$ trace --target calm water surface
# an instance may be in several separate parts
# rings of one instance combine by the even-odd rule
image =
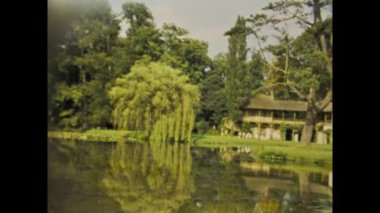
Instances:
[[[332,212],[331,169],[300,166],[288,164],[267,164],[258,162],[252,154],[250,149],[242,147],[213,149],[207,148],[196,148],[181,144],[157,144],[103,143],[51,140],[48,143],[48,209],[50,213],[59,212],[75,213],[80,212],[238,212],[268,213],[287,212]]]

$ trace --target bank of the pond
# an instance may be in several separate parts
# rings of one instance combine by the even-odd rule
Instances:
[[[254,155],[258,156],[262,159],[272,160],[277,161],[292,161],[300,163],[311,163],[324,164],[331,165],[332,161],[332,145],[323,145],[314,143],[307,146],[305,144],[293,142],[285,141],[262,141],[254,139],[247,139],[229,136],[201,135],[195,135],[193,142],[194,146],[214,148],[225,147],[234,147],[239,146],[250,147]]]
[[[332,162],[332,145],[310,144],[308,147],[300,143],[284,141],[262,141],[254,139],[245,139],[236,137],[228,136],[204,135],[194,135],[193,137],[192,146],[214,148],[243,146],[251,148],[253,155],[258,156],[263,160],[280,162],[289,161],[300,163],[311,163],[331,166]],[[117,141],[132,142],[138,141],[136,132],[132,131],[106,130],[90,130],[85,132],[50,131],[48,133],[48,138],[54,138],[74,140],[80,140],[102,142],[113,142]]]
[[[79,140],[95,142],[113,142],[117,141],[126,142],[132,142],[137,141],[137,135],[135,131],[110,130],[89,130],[84,132],[64,131],[48,131],[48,137],[51,138],[65,139],[72,140]]]

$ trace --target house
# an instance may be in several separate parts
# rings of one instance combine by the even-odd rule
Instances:
[[[307,105],[307,101],[274,100],[273,96],[257,95],[254,98],[250,99],[248,104],[243,109],[243,113],[242,122],[250,123],[251,131],[249,137],[262,140],[269,140],[271,139],[276,140],[299,141],[301,137],[304,120],[306,115]],[[328,144],[332,143],[332,102],[322,112],[317,119],[316,127],[313,132],[312,141],[321,144]],[[241,135],[248,135],[246,134],[238,133]]]

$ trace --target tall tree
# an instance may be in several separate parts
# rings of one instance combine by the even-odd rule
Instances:
[[[48,67],[48,92],[47,96],[48,102],[48,123],[50,127],[52,125],[55,117],[53,112],[57,109],[54,104],[54,97],[56,94],[56,85],[60,82],[62,82],[65,77],[63,73],[59,71],[58,62],[56,59],[61,50],[61,46],[65,40],[65,36],[68,32],[72,30],[70,26],[76,22],[80,19],[80,15],[88,12],[84,7],[77,3],[72,2],[68,4],[63,5],[63,2],[58,1],[48,0]]]
[[[253,90],[255,90],[263,86],[265,71],[265,63],[260,53],[256,51],[254,52],[253,52],[251,56],[251,60],[248,63],[248,74],[247,83],[249,79],[250,80],[249,84],[250,82],[249,88]]]
[[[127,37],[120,43],[119,48],[118,55],[120,59],[125,60],[129,64],[123,64],[128,66],[124,68],[124,71],[128,71],[132,67],[136,61],[140,59],[145,55],[150,57],[153,61],[157,61],[160,57],[163,52],[162,47],[163,42],[161,39],[161,34],[159,30],[155,26],[153,17],[149,9],[142,3],[131,2],[127,2],[122,5],[123,13],[123,19],[130,25],[126,32]]]
[[[80,127],[87,128],[87,127],[106,126],[111,123],[110,116],[111,111],[108,97],[106,92],[107,84],[115,78],[112,55],[112,47],[115,45],[119,29],[119,23],[111,12],[111,8],[106,1],[97,1],[91,5],[93,9],[82,15],[80,19],[73,23],[73,27],[67,33],[64,41],[61,45],[61,49],[57,58],[58,64],[58,69],[62,76],[61,81],[56,84],[57,92],[54,99],[54,109],[55,115],[51,116],[60,123],[61,127],[72,127],[76,128]]]
[[[271,4],[262,9],[271,11],[273,15],[263,14],[252,15],[249,20],[252,24],[252,31],[258,42],[261,52],[272,77],[272,80],[267,82],[266,88],[272,89],[281,87],[286,88],[298,97],[298,99],[307,101],[307,108],[305,124],[302,131],[301,141],[306,144],[311,143],[313,130],[315,126],[318,115],[328,106],[332,99],[332,87],[331,83],[332,77],[332,18],[329,16],[323,20],[322,11],[330,12],[332,1],[316,0],[290,1],[282,0]],[[271,62],[265,57],[264,48],[261,42],[266,40],[259,34],[263,26],[274,26],[274,29],[280,32],[280,41],[279,45],[269,47],[269,51],[272,52],[277,60]],[[282,24],[293,20],[306,30],[301,35],[293,41],[289,36]]]
[[[162,33],[164,53],[161,58],[162,61],[173,67],[181,69],[186,74],[189,76],[190,80],[193,84],[198,84],[205,78],[206,74],[206,69],[210,67],[211,63],[211,59],[207,55],[208,48],[208,44],[205,42],[200,40],[194,39],[188,37],[188,31],[173,24],[164,24],[162,29]]]
[[[150,27],[154,26],[153,21],[153,17],[151,13],[145,4],[141,3],[131,2],[127,2],[122,5],[122,7],[124,14],[124,18],[127,19],[127,20],[130,25],[129,32],[133,32],[135,30],[140,27]]]
[[[227,100],[226,104],[228,109],[228,115],[231,120],[235,122],[239,119],[242,113],[240,108],[245,104],[251,92],[252,86],[252,77],[249,73],[248,65],[246,60],[247,56],[247,44],[246,40],[249,33],[249,29],[247,28],[245,19],[241,16],[239,16],[236,21],[235,26],[227,32],[226,31],[225,35],[229,36],[228,41],[227,67],[226,74],[226,96]]]
[[[200,111],[198,115],[199,120],[203,119],[208,122],[212,126],[219,127],[222,120],[227,114],[226,100],[225,91],[225,82],[224,73],[227,67],[227,58],[225,54],[218,54],[213,61],[213,65],[210,70],[206,74],[206,78],[201,82],[200,86],[202,94]]]
[[[198,84],[205,78],[205,69],[210,66],[211,61],[207,55],[207,43],[187,37],[187,31],[172,24],[165,24],[162,30],[156,28],[151,12],[144,4],[128,2],[123,5],[123,18],[129,25],[126,38],[119,38],[119,20],[112,13],[106,0],[87,1],[87,7],[78,2],[82,12],[78,17],[70,20],[65,35],[55,41],[57,49],[55,55],[49,54],[50,59],[55,58],[55,60],[49,60],[49,69],[55,72],[49,72],[49,116],[51,121],[64,128],[68,127],[77,128],[107,127],[112,125],[111,107],[106,93],[116,78],[128,73],[137,61],[145,60],[152,61],[160,61],[183,71],[190,79],[191,83]]]

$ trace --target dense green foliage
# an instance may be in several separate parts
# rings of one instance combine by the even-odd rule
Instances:
[[[126,32],[126,38],[118,37],[121,21],[112,13],[106,0],[99,0],[87,7],[70,8],[76,16],[70,19],[68,24],[64,25],[65,31],[61,30],[64,36],[50,35],[49,45],[50,49],[48,74],[49,78],[48,102],[49,126],[70,129],[85,129],[98,127],[107,128],[112,128],[114,123],[111,114],[113,110],[107,91],[114,85],[116,79],[130,72],[137,61],[146,60],[161,62],[178,69],[187,75],[192,83],[199,84],[205,77],[205,69],[210,66],[211,60],[207,55],[207,43],[187,37],[187,31],[172,24],[166,24],[160,29],[155,26],[153,16],[147,7],[141,3],[128,2],[122,5],[123,12],[122,21],[126,21],[129,26]],[[53,11],[51,16],[53,23],[61,23],[58,15],[54,15]],[[50,23],[53,33],[55,28]],[[59,47],[54,49],[55,45]]]
[[[205,79],[201,82],[200,87],[202,92],[201,103],[201,108],[198,114],[198,120],[203,120],[209,123],[209,126],[219,128],[222,120],[227,114],[226,100],[225,89],[225,84],[224,73],[226,70],[226,59],[227,61],[226,55],[220,54],[215,57],[212,69],[207,72]]]
[[[131,88],[126,88],[132,85],[125,77],[135,68],[134,77],[140,76],[137,82],[142,80],[153,81],[158,85],[145,84],[146,90],[152,92],[153,88],[165,88],[166,76],[157,84],[156,72],[141,74],[140,71],[151,70],[152,66],[163,66],[154,68],[168,70],[166,75],[173,71],[178,76],[178,70],[189,79],[177,84],[178,88],[190,83],[200,89],[200,102],[197,110],[190,113],[195,119],[195,131],[204,133],[210,130],[217,132],[225,121],[232,121],[241,127],[242,108],[251,96],[260,92],[271,94],[278,99],[291,99],[306,100],[308,104],[306,128],[303,128],[302,141],[308,141],[318,115],[332,99],[332,20],[330,16],[322,20],[321,11],[330,9],[331,2],[322,0],[308,1],[281,1],[274,2],[263,8],[261,13],[247,17],[238,16],[234,26],[224,34],[228,37],[228,52],[219,54],[212,60],[207,54],[208,46],[206,42],[188,37],[190,32],[172,23],[165,23],[161,28],[156,26],[152,13],[143,3],[127,2],[123,4],[121,16],[112,13],[107,0],[86,1],[70,4],[64,11],[71,16],[65,19],[63,13],[57,12],[59,5],[50,4],[49,8],[49,27],[48,90],[48,117],[49,126],[65,129],[118,128],[145,129],[149,134],[155,132],[153,125],[143,121],[138,121],[133,125],[125,120],[126,116],[122,114],[115,101],[115,93],[107,92],[118,87],[133,91],[137,96],[145,97]],[[303,27],[303,32],[295,38],[290,36],[284,23],[294,21]],[[135,107],[136,118],[149,111],[146,107],[147,100],[140,100],[139,104],[131,105],[125,108]],[[269,33],[261,35],[266,27],[272,27],[277,43],[268,43]],[[120,25],[123,21],[127,24],[126,37],[120,37]],[[173,106],[181,103],[170,100],[170,105],[165,107],[172,109],[192,105]],[[247,38],[253,38],[257,45],[251,47],[247,45]],[[184,134],[172,132],[172,136],[179,140]],[[183,89],[184,94],[177,94],[182,97],[189,96],[188,89]],[[191,118],[186,125],[193,127]],[[166,93],[175,94],[179,91],[171,91]],[[249,127],[245,125],[243,129],[248,131]],[[147,62],[158,62],[153,65]],[[193,105],[198,105],[196,100]]]
[[[226,84],[226,96],[227,100],[226,103],[228,110],[228,115],[231,120],[236,121],[240,118],[241,114],[240,108],[245,104],[248,98],[251,91],[251,86],[252,76],[248,74],[248,69],[246,60],[247,54],[247,45],[246,40],[249,33],[244,17],[239,16],[233,28],[225,34],[229,36],[228,42],[229,44],[228,48],[229,50],[227,56]]]
[[[116,75],[113,68],[112,53],[112,47],[116,44],[119,28],[119,23],[111,13],[111,9],[105,1],[96,1],[95,8],[91,12],[85,13],[79,18],[73,22],[75,27],[70,28],[59,45],[61,47],[52,63],[56,66],[48,71],[56,80],[50,87],[54,86],[51,90],[54,94],[49,101],[50,104],[51,122],[61,127],[83,128],[109,125],[111,121],[109,115],[111,111],[110,104],[105,90]],[[55,73],[53,68],[58,69]]]
[[[131,72],[120,78],[116,79],[115,85],[109,92],[110,98],[113,105],[113,119],[115,127],[121,129],[145,131],[153,139],[163,141],[170,139],[174,139],[174,141],[185,140],[190,140],[191,134],[194,124],[196,109],[199,103],[199,89],[195,86],[189,83],[189,78],[181,73],[181,71],[160,63],[153,62],[151,63],[142,61],[131,68]]]
[[[317,170],[331,170],[332,156],[332,145],[305,144],[271,140],[267,141],[219,135],[221,130],[234,134],[237,130],[247,133],[251,132],[252,123],[241,122],[243,108],[251,96],[261,92],[274,95],[277,99],[304,100],[308,102],[305,125],[290,126],[302,132],[302,142],[309,142],[316,118],[331,100],[332,60],[332,17],[322,19],[321,10],[331,4],[329,0],[277,1],[262,9],[270,14],[257,14],[246,18],[238,15],[235,25],[224,34],[228,37],[228,50],[212,59],[207,55],[208,46],[206,42],[189,37],[188,31],[172,23],[166,23],[161,27],[156,26],[152,13],[143,3],[127,2],[122,4],[122,14],[113,14],[107,0],[83,0],[64,8],[63,13],[49,13],[48,100],[48,125],[61,131],[48,131],[48,138],[79,140],[75,143],[50,145],[49,168],[54,170],[53,175],[49,175],[49,187],[53,192],[63,190],[63,196],[55,194],[54,202],[67,204],[63,210],[69,211],[69,204],[74,203],[76,212],[91,211],[108,211],[115,212],[117,207],[123,211],[144,212],[169,212],[177,210],[184,212],[247,212],[279,212],[280,202],[273,199],[257,199],[257,192],[236,190],[242,186],[242,158],[258,161],[291,161],[304,164],[321,165]],[[301,35],[294,38],[280,24],[294,19],[305,28]],[[268,25],[276,31],[277,44],[266,44],[268,35],[260,35]],[[90,201],[98,204],[88,209],[82,197],[91,188],[94,192]],[[251,150],[238,158],[226,147],[232,147],[240,153],[242,147]],[[109,144],[83,145],[78,141],[117,142]],[[246,40],[252,36],[259,46],[249,47]],[[120,25],[124,21],[129,28],[120,36]],[[113,204],[115,209],[101,209],[105,201]],[[308,174],[299,179],[300,184],[309,180]],[[48,9],[56,12],[59,6],[52,4]],[[191,146],[207,147],[212,149],[190,149]],[[59,185],[61,177],[66,177],[63,185]],[[53,203],[53,209],[60,209],[59,204]],[[66,199],[67,192],[74,192],[69,197],[74,199]],[[196,160],[193,166],[191,151]],[[193,168],[202,168],[198,172]],[[286,168],[282,163],[279,168]],[[62,156],[64,163],[59,162]]]
[[[247,102],[252,95],[252,91],[256,90],[262,86],[265,71],[261,55],[254,51],[251,56],[251,61],[247,60],[247,55],[248,51],[247,44],[247,38],[251,32],[251,29],[246,24],[245,17],[239,16],[236,21],[235,26],[225,33],[225,35],[229,36],[228,43],[228,51],[226,61],[225,76],[226,74],[226,84],[225,88],[226,92],[226,105],[228,109],[228,118],[235,122],[240,121],[242,114],[242,108]]]
[[[305,123],[302,132],[301,142],[309,144],[312,139],[312,132],[315,127],[318,115],[325,109],[332,100],[332,19],[329,14],[332,10],[331,5],[332,1],[319,0],[287,1],[281,0],[270,4],[263,8],[263,13],[252,15],[248,20],[251,26],[252,33],[256,39],[268,71],[264,89],[270,90],[277,98],[284,99],[295,99],[304,100],[308,102]],[[278,44],[264,44],[269,35],[261,35],[263,28],[269,26],[277,32]],[[286,24],[290,22],[300,25],[304,30],[301,35],[294,38],[290,37]],[[264,54],[270,54],[273,58],[270,62]],[[322,12],[326,12],[327,16],[323,17]]]

